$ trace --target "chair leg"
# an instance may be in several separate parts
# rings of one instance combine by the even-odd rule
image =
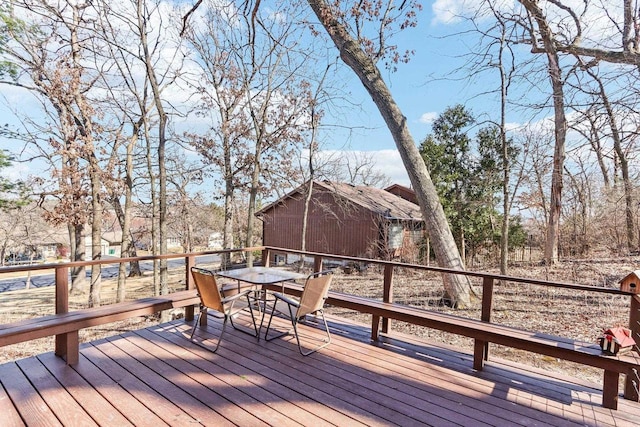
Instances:
[[[276,310],[277,300],[276,300],[273,305],[269,319],[269,320],[266,331],[265,332],[265,339],[266,341],[270,341],[283,336],[288,335],[289,331],[282,332],[278,334],[271,337],[269,337],[269,332],[272,321],[273,316]],[[288,306],[290,312],[291,318],[292,319],[293,319],[293,315],[291,306],[289,304]],[[261,324],[262,326],[262,321]]]
[[[247,293],[247,301],[251,316],[255,333],[252,333],[247,331],[242,328],[237,328],[234,323],[233,321],[233,317],[232,316],[228,316],[232,325],[235,329],[239,331],[250,335],[258,338],[259,341],[260,337],[259,339],[259,333],[260,331],[257,324],[254,314],[253,309],[251,305],[251,301],[249,296]]]
[[[193,325],[190,337],[190,340],[193,340],[193,336],[195,332],[196,328],[200,323],[201,317],[203,313],[206,315],[206,307],[201,307],[198,315]]]
[[[229,316],[225,315],[223,322],[222,330],[219,336],[218,341],[214,349],[212,350],[208,347],[198,343],[193,340],[193,336],[197,326],[200,324],[201,317],[204,313],[205,317],[207,315],[207,311],[206,307],[203,307],[198,315],[197,319],[196,319],[191,331],[190,340],[196,344],[214,353],[218,350],[221,341],[226,329],[227,323]]]
[[[316,312],[321,314],[327,336],[324,343],[318,346],[311,350],[304,352],[299,337],[297,328],[297,324],[299,319],[292,319],[292,323],[293,325],[297,343],[298,345],[299,351],[303,356],[307,356],[327,346],[331,343],[331,337],[328,325],[323,310],[318,310],[320,311]]]
[[[215,348],[213,350],[209,350],[213,353],[216,353],[219,347],[226,329],[227,324],[229,317],[230,316],[225,315],[223,322],[222,330],[218,338],[218,341]]]

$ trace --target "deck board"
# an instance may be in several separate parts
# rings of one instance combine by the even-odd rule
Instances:
[[[341,364],[334,360],[334,372],[324,372],[317,366],[322,363],[308,363],[314,359],[304,358],[297,353],[297,349],[287,352],[278,352],[278,340],[263,346],[257,345],[243,337],[239,336],[224,342],[225,350],[232,354],[237,353],[246,354],[248,359],[255,363],[268,364],[271,368],[271,372],[267,374],[274,378],[295,379],[290,375],[295,374],[296,382],[289,386],[300,392],[312,396],[317,396],[321,403],[336,409],[348,417],[370,425],[383,424],[393,421],[405,425],[416,422],[416,419],[406,415],[406,411],[401,402],[394,402],[401,407],[394,411],[387,407],[388,401],[378,401],[382,394],[342,378],[339,372]],[[426,418],[417,420],[425,422]],[[350,421],[345,418],[344,422]]]
[[[3,420],[9,424],[7,425],[18,426],[24,426],[24,423],[12,401],[8,394],[3,385],[0,385],[0,414],[2,414]],[[7,370],[0,366],[0,378],[5,378],[5,381],[12,381],[12,379],[3,377],[7,372]]]
[[[161,329],[156,329],[152,332],[147,329],[135,333],[144,338],[162,345],[165,349],[173,354],[183,356],[190,352],[190,363],[212,376],[214,376],[225,385],[234,385],[238,379],[242,380],[242,385],[236,387],[252,398],[287,416],[302,425],[327,426],[335,425],[321,417],[327,414],[331,415],[331,411],[325,411],[323,406],[294,392],[285,385],[269,379],[258,372],[248,371],[235,361],[237,354],[230,359],[222,358],[212,358],[210,352],[197,346],[187,345],[183,337],[168,333]],[[292,406],[291,402],[296,402]]]
[[[0,365],[0,408],[3,425],[128,425],[160,427],[164,425],[317,426],[369,425],[374,426],[400,425],[523,426],[556,426],[595,425],[640,426],[640,404],[622,399],[616,411],[601,407],[602,393],[588,383],[559,375],[551,377],[541,370],[512,363],[489,362],[483,372],[473,372],[471,355],[455,352],[443,345],[422,342],[418,338],[394,334],[374,344],[369,342],[367,327],[335,318],[330,321],[333,337],[331,345],[307,357],[301,356],[291,335],[266,343],[229,328],[216,355],[205,348],[215,344],[221,325],[211,317],[208,327],[197,329],[198,338],[206,340],[197,345],[186,339],[191,327],[180,320],[82,345],[80,363],[71,368],[51,353]],[[305,334],[312,339],[321,337],[320,331],[304,325]],[[277,328],[285,328],[288,324],[282,319],[275,319]]]
[[[0,380],[6,390],[8,395],[16,407],[19,413],[21,418],[26,425],[35,425],[60,426],[62,425],[55,416],[51,409],[20,369],[16,363],[9,363],[0,366]],[[59,392],[64,393],[64,389]]]
[[[134,425],[119,411],[76,371],[72,369],[68,369],[64,360],[55,356],[52,352],[37,356],[41,363],[46,366],[51,375],[60,383],[98,425],[106,427],[117,425],[124,427]]]
[[[62,387],[55,377],[51,375],[50,371],[36,358],[28,358],[17,361],[17,364],[37,392],[43,399],[59,421],[65,426],[98,426],[91,417],[78,403],[69,392],[67,388]]]
[[[196,423],[196,419],[192,417],[182,408],[174,403],[173,399],[166,398],[171,395],[164,394],[168,389],[157,390],[147,384],[141,379],[124,368],[118,363],[125,363],[121,354],[119,360],[117,352],[112,351],[111,345],[105,342],[98,342],[97,344],[83,348],[83,353],[96,368],[100,369],[129,394],[122,397],[126,399],[134,399],[141,403],[144,407],[143,411],[157,415],[166,423],[170,425]],[[216,413],[212,412],[211,416],[213,419]],[[112,402],[113,405],[119,402]]]
[[[115,381],[99,367],[93,364],[90,358],[83,353],[90,353],[83,350],[80,357],[80,362],[72,369],[66,368],[68,370],[77,372],[87,383],[91,387],[104,399],[118,411],[131,423],[136,426],[145,427],[160,427],[169,425],[153,412],[148,410],[146,406],[136,399],[132,398],[130,392],[122,387],[122,385]],[[50,352],[46,355],[55,358]]]

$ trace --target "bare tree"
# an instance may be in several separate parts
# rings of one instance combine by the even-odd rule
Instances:
[[[201,97],[201,105],[197,113],[211,118],[212,122],[208,136],[191,135],[197,150],[208,160],[220,169],[225,189],[226,224],[225,229],[225,247],[232,247],[232,215],[236,189],[246,188],[248,196],[244,246],[253,246],[256,205],[261,196],[270,194],[272,189],[280,184],[271,180],[283,174],[293,175],[293,146],[301,142],[302,132],[308,125],[305,117],[308,100],[307,83],[300,77],[303,62],[310,59],[309,55],[299,55],[300,28],[293,19],[286,20],[274,19],[273,13],[258,9],[259,2],[247,2],[241,7],[233,4],[223,5],[206,2],[193,19],[193,24],[185,27],[183,33],[198,55],[198,63],[203,70],[191,84]],[[286,2],[277,3],[278,13],[295,13]],[[209,82],[209,86],[202,85],[203,81]]]
[[[602,80],[593,69],[585,66],[585,70],[596,84],[597,92],[603,107],[610,131],[610,136],[613,142],[613,148],[618,161],[622,177],[625,205],[626,235],[626,243],[627,251],[631,250],[635,245],[634,226],[633,185],[630,173],[630,169],[628,156],[629,154],[623,147],[623,137],[613,105],[609,97]],[[637,134],[634,128],[633,133]]]
[[[142,47],[138,44],[131,44],[129,40],[137,34],[138,22],[133,13],[128,13],[127,5],[120,9],[103,0],[95,3],[98,14],[99,25],[97,27],[105,47],[97,59],[109,64],[112,73],[102,73],[102,82],[104,89],[108,94],[108,107],[114,119],[112,143],[110,161],[113,165],[113,170],[119,173],[107,187],[110,202],[114,208],[122,234],[121,253],[123,257],[135,257],[137,253],[131,229],[134,205],[133,199],[136,162],[136,151],[145,132],[152,110],[152,103],[149,99],[148,77],[138,74],[138,58],[142,57]],[[120,262],[117,289],[117,301],[123,301],[126,297],[126,283],[127,273],[125,264]],[[141,276],[139,261],[131,261],[129,276]]]
[[[196,149],[208,163],[219,169],[219,175],[223,185],[222,195],[224,207],[223,248],[235,248],[233,238],[234,210],[236,189],[241,185],[241,177],[246,176],[248,146],[245,136],[249,134],[248,119],[242,107],[245,99],[242,83],[241,68],[236,64],[234,55],[229,54],[233,47],[234,33],[228,23],[227,10],[223,8],[218,9],[214,5],[205,4],[201,10],[203,19],[199,20],[194,19],[198,25],[184,26],[182,33],[197,57],[202,69],[187,81],[199,97],[199,104],[196,109],[196,114],[210,120],[209,131],[205,134],[188,133],[187,135]],[[226,265],[230,258],[226,255],[221,264]],[[236,14],[232,7],[231,15]]]
[[[383,172],[376,168],[376,161],[371,153],[362,151],[347,151],[339,160],[340,164],[338,168],[339,174],[338,180],[356,185],[362,185],[382,188],[391,184],[390,178]]]
[[[91,21],[87,16],[91,7],[88,3],[64,1],[55,6],[44,1],[16,3],[29,17],[40,24],[40,32],[32,30],[17,32],[15,27],[8,29],[12,36],[12,46],[4,49],[24,71],[23,79],[18,78],[14,83],[27,88],[43,98],[54,111],[61,140],[50,139],[50,143],[62,161],[62,166],[56,174],[59,181],[60,203],[49,216],[50,221],[59,222],[67,220],[75,260],[84,256],[83,229],[88,216],[91,223],[92,250],[91,257],[98,260],[101,256],[101,244],[103,165],[98,157],[98,134],[100,130],[90,93],[100,71],[87,69],[85,60],[90,50],[94,48]],[[93,265],[89,298],[89,306],[100,305],[100,292],[101,282],[100,265]],[[73,292],[80,291],[81,280],[74,280]],[[56,55],[57,61],[50,61],[50,55]],[[76,278],[82,275],[81,271],[73,274]],[[84,212],[88,203],[89,215]],[[31,81],[24,81],[27,75]]]
[[[523,158],[529,161],[521,163],[524,169],[521,192],[516,196],[521,209],[526,210],[536,224],[538,230],[546,230],[549,213],[549,197],[547,193],[551,177],[552,163],[552,158],[547,149],[553,139],[552,130],[543,128],[538,129],[529,127],[521,130],[518,136],[520,146],[524,147]],[[539,236],[539,241],[545,241]]]
[[[167,166],[169,171],[168,180],[174,189],[169,191],[169,206],[173,208],[172,217],[173,221],[169,222],[168,227],[174,231],[174,235],[179,236],[185,253],[193,252],[196,242],[196,231],[199,227],[195,220],[195,212],[201,204],[202,197],[198,194],[189,189],[190,185],[203,183],[203,172],[201,167],[192,163],[186,161],[183,155],[176,153],[171,153]]]
[[[582,68],[588,70],[602,62],[632,66],[637,68],[640,64],[640,31],[637,24],[639,11],[630,0],[622,0],[616,4],[609,2],[588,2],[572,3],[559,0],[548,2],[548,7],[544,12],[536,0],[519,0],[537,24],[537,30],[531,39],[533,53],[544,53],[554,62],[551,57],[560,53],[578,58]],[[595,22],[601,24],[595,35],[588,32]],[[554,86],[554,101],[559,100],[556,86]],[[541,37],[543,41],[542,47],[536,42],[537,37]],[[627,228],[629,229],[629,212],[627,208]],[[554,191],[562,189],[556,185]],[[633,236],[628,236],[627,241],[630,241]],[[562,154],[558,149],[555,154]],[[556,124],[563,127],[562,122]],[[550,62],[550,67],[556,66]],[[558,29],[553,32],[552,27]]]
[[[535,52],[543,53],[547,57],[548,74],[552,88],[552,96],[554,109],[555,137],[551,191],[551,196],[544,256],[545,262],[552,264],[558,262],[558,238],[562,201],[563,176],[565,156],[565,148],[567,129],[567,122],[565,110],[565,102],[564,85],[559,53],[554,38],[554,34],[548,22],[545,14],[536,1],[521,0],[529,15],[525,28],[528,33],[529,42]]]
[[[157,135],[157,145],[154,157],[149,153],[149,161],[153,158],[157,161],[148,169],[153,176],[153,166],[157,168],[158,187],[157,194],[157,210],[158,214],[157,231],[154,235],[154,250],[158,249],[161,254],[167,253],[167,240],[168,236],[167,227],[168,218],[167,213],[167,187],[168,181],[166,165],[166,156],[168,141],[168,132],[169,113],[165,105],[166,101],[162,94],[164,89],[174,82],[181,68],[184,55],[176,44],[169,49],[174,55],[161,61],[157,58],[167,52],[166,47],[167,39],[163,39],[160,35],[167,37],[176,29],[170,22],[164,23],[169,17],[165,17],[160,2],[155,3],[142,0],[133,0],[137,24],[135,34],[139,41],[141,49],[140,61],[144,67],[145,75],[148,80],[153,106],[157,115],[157,119],[154,135]],[[169,293],[168,282],[167,259],[161,259],[159,263],[159,279],[158,294],[163,295]],[[149,127],[150,121],[145,118],[145,135],[149,144],[150,131]],[[150,39],[149,34],[156,34],[155,39]],[[154,25],[160,25],[161,30],[157,29]],[[178,43],[176,36],[173,43]]]
[[[575,108],[576,118],[570,124],[571,129],[579,133],[585,140],[589,144],[590,148],[596,156],[597,162],[602,178],[605,191],[611,188],[611,179],[610,175],[612,172],[608,164],[609,158],[606,145],[606,139],[607,119],[600,114],[596,99],[594,99],[586,109],[579,108]]]
[[[340,9],[338,3],[330,4],[323,0],[309,0],[308,2],[340,53],[340,57],[356,74],[371,96],[388,126],[400,153],[418,198],[421,209],[429,230],[431,242],[440,265],[447,268],[463,269],[464,265],[457,248],[435,188],[406,123],[406,119],[395,102],[375,63],[386,57],[388,66],[393,68],[397,62],[408,59],[406,55],[399,54],[396,47],[388,44],[386,39],[390,34],[392,24],[397,24],[400,29],[415,25],[413,10],[419,6],[412,1],[402,3],[401,7],[396,8],[393,2],[383,2],[377,3],[367,10],[360,3],[345,5],[344,9]],[[452,304],[462,307],[470,305],[471,286],[464,276],[444,275],[445,291]],[[364,35],[364,23],[368,20],[379,23],[375,41]]]

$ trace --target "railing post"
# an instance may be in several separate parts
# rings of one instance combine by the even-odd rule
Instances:
[[[371,339],[373,341],[378,341],[379,337],[380,321],[380,316],[378,315],[372,315]]]
[[[317,256],[314,256],[314,272],[318,272],[322,271],[323,267],[323,257],[319,255],[315,255]]]
[[[262,251],[262,265],[265,267],[269,267],[270,265],[270,249],[268,248],[264,248]]]
[[[485,322],[490,322],[491,320],[492,303],[494,280],[492,277],[483,277],[483,286],[482,305],[481,320]],[[483,369],[484,363],[488,359],[489,353],[489,343],[484,341],[476,340],[474,344],[474,369],[479,371]]]
[[[393,265],[389,264],[386,264],[384,270],[383,295],[383,302],[389,303],[393,303]],[[390,326],[390,319],[386,318],[382,318],[382,333],[388,333]]]
[[[636,342],[635,351],[640,354],[640,295],[634,295],[630,297],[630,315],[629,328],[632,332],[632,336]],[[625,380],[625,387],[624,396],[626,399],[638,402],[640,398],[638,390],[640,387],[640,371],[636,370],[627,373]]]
[[[191,255],[186,258],[185,263],[186,267],[185,276],[186,290],[191,290],[195,288],[195,286],[191,272],[192,267],[196,266],[196,261],[195,256]],[[185,306],[185,321],[193,321],[195,308],[193,305]]]
[[[69,268],[66,266],[55,266],[55,314],[64,314],[69,312]],[[55,354],[66,359],[67,364],[73,365],[77,363],[79,359],[79,345],[78,330],[67,333],[55,335]]]

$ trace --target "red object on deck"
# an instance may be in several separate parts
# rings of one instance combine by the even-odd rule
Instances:
[[[599,339],[600,345],[603,351],[613,354],[617,354],[621,351],[629,350],[636,344],[634,339],[632,337],[632,330],[622,327],[616,327],[605,330],[603,334]]]

